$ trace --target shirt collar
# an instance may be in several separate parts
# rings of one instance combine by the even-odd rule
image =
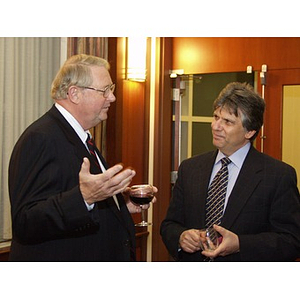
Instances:
[[[55,103],[55,106],[67,121],[75,131],[84,144],[86,143],[87,135],[91,136],[89,130],[85,131],[79,123],[70,112],[65,109],[64,107],[57,103]]]
[[[229,157],[232,162],[233,163],[239,168],[241,168],[251,146],[250,142],[248,142],[248,143],[239,149],[230,156]],[[216,164],[220,163],[220,161],[225,155],[219,150],[216,158],[215,163]]]

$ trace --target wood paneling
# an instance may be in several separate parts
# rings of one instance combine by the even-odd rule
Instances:
[[[114,164],[119,162],[123,163],[125,167],[132,167],[137,172],[131,184],[137,184],[147,182],[148,167],[147,163],[148,151],[148,139],[149,137],[146,123],[148,119],[147,112],[147,100],[145,94],[145,83],[125,80],[126,50],[125,38],[117,38],[115,45],[110,47],[109,53],[111,56],[111,65],[113,60],[112,54],[115,46],[116,52],[115,62],[116,84],[116,102],[111,106],[110,111],[113,107],[112,115],[112,119],[110,114],[107,123],[107,139],[110,135],[111,142],[107,144],[108,154],[111,159],[110,163]],[[146,261],[147,238],[148,236],[147,228],[140,228],[136,227],[137,249],[137,260]],[[141,214],[131,214],[135,223],[141,222]]]
[[[282,38],[272,37],[260,38],[256,37],[234,38],[201,38],[175,37],[173,40],[173,69],[184,69],[185,74],[210,73],[244,71],[246,71],[246,66],[251,65],[254,70],[261,70],[261,64],[267,64],[268,69],[283,69],[300,68],[300,38]]]
[[[142,262],[146,261],[147,255],[147,240],[149,233],[150,232],[144,231],[136,233],[136,260],[140,262]]]
[[[0,261],[8,261],[10,249],[10,246],[6,246],[8,247],[4,247],[0,248]]]
[[[134,82],[125,80],[123,83],[123,107],[122,130],[122,162],[127,166],[133,167],[137,173],[133,180],[132,184],[137,184],[144,183],[146,179],[145,172],[146,166],[144,164],[144,156],[148,150],[146,147],[146,138],[148,135],[145,129],[145,120],[144,109],[145,104],[144,83],[138,82]]]
[[[107,126],[107,136],[115,130],[115,140],[116,149],[111,149],[111,151],[118,151],[116,155],[126,166],[130,165],[138,172],[134,179],[133,183],[138,183],[148,181],[148,171],[149,129],[148,125],[149,119],[149,95],[150,85],[148,80],[144,83],[125,81],[125,57],[126,51],[125,38],[117,38],[117,87],[116,91],[117,101],[115,105],[116,111],[115,126]],[[172,145],[171,140],[172,136],[171,131],[172,125],[171,118],[172,114],[171,85],[169,75],[169,71],[172,66],[172,38],[160,38],[157,43],[156,88],[155,103],[154,164],[154,173],[153,184],[158,187],[159,191],[156,196],[158,200],[153,206],[152,245],[152,261],[168,261],[169,257],[168,253],[161,239],[159,231],[161,222],[165,217],[171,194],[171,189],[170,178]],[[142,246],[137,248],[138,254],[138,260],[144,260],[145,250],[143,247],[145,240],[143,240]],[[137,237],[139,237],[141,232],[144,234],[146,228],[137,229]],[[133,215],[135,221],[140,220],[140,215]],[[150,74],[147,74],[147,78],[150,78]]]

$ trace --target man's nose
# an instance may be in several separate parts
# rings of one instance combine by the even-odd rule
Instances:
[[[212,129],[216,130],[220,130],[222,127],[221,119],[217,120],[213,120],[211,125]]]
[[[111,102],[117,101],[116,100],[116,98],[113,92],[111,91],[110,90],[109,96],[106,98]]]

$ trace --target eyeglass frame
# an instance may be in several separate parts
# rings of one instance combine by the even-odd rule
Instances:
[[[115,85],[114,83],[110,85],[109,85],[103,89],[98,89],[91,87],[79,86],[79,88],[81,88],[93,90],[98,92],[102,92],[104,98],[108,98],[109,94],[108,92],[112,92],[113,93],[115,89]],[[106,94],[108,95],[105,95]]]

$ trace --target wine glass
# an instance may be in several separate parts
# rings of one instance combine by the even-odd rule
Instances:
[[[207,251],[214,251],[219,245],[219,235],[216,230],[212,227],[208,227],[210,228],[201,229],[200,232],[201,239],[200,244],[201,249]],[[212,258],[207,257],[203,260],[206,261],[211,262],[215,260]]]
[[[146,221],[145,220],[145,211],[142,207],[143,204],[147,204],[150,203],[154,196],[153,186],[149,184],[141,184],[139,185],[134,185],[130,187],[129,196],[132,202],[135,204],[140,206],[142,210],[141,212],[142,214],[142,221],[139,223],[135,224],[135,226],[142,227],[147,226],[152,224]]]

